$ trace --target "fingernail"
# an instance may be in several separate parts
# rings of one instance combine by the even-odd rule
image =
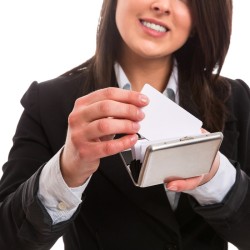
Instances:
[[[138,119],[143,119],[145,116],[144,112],[140,109],[138,109],[137,114]]]
[[[132,122],[134,123],[132,125],[134,130],[137,131],[140,129],[140,124],[136,122]]]
[[[169,190],[172,191],[177,191],[178,190],[176,186],[171,186],[166,188]]]
[[[149,98],[146,96],[142,94],[140,94],[139,98],[141,102],[145,104],[149,103]]]
[[[137,141],[138,139],[138,135],[136,134],[132,135],[130,138],[131,142],[133,142],[133,143]]]

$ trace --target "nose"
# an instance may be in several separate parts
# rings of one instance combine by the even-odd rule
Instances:
[[[157,13],[159,14],[163,14],[168,15],[170,14],[170,0],[157,0],[159,1],[154,1],[151,6],[152,10]]]

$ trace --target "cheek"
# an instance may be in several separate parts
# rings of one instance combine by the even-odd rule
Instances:
[[[126,32],[126,28],[123,22],[122,23],[120,17],[116,17],[116,25],[119,33],[123,41],[125,40],[123,39],[125,39],[127,35]]]
[[[126,12],[125,8],[127,7],[125,6],[124,5],[122,0],[120,4],[120,0],[117,4],[116,14],[115,19],[116,17],[116,25],[120,34],[121,34],[122,37],[122,35],[126,29],[126,22],[123,21],[126,20],[126,16],[127,16],[125,12]]]
[[[129,4],[121,2],[123,3],[118,6],[117,5],[116,16],[116,25],[119,33],[125,43],[130,42],[128,41],[133,40],[133,34],[135,33],[136,27],[136,23],[135,12],[129,5]],[[126,0],[123,1],[126,2]]]
[[[175,23],[177,28],[176,31],[178,31],[174,33],[175,37],[176,45],[178,48],[176,49],[178,49],[184,45],[189,38],[192,30],[192,22],[190,16],[185,15],[181,15],[179,19],[178,17],[178,22]]]
[[[178,24],[179,30],[179,36],[182,37],[183,40],[187,40],[190,36],[192,29],[192,22],[190,18],[191,17],[185,17],[187,18],[179,19],[180,20]]]
[[[178,9],[176,6],[175,11],[176,9],[175,14],[176,20],[178,24],[177,24],[182,31],[183,32],[189,35],[191,31],[192,27],[192,19],[191,14],[189,9],[186,5],[184,6],[182,5],[181,7],[180,5]]]

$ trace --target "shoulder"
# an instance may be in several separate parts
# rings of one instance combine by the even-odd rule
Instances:
[[[237,80],[231,80],[231,85],[232,95],[246,98],[249,102],[250,98],[250,90],[249,85],[247,85],[244,81],[240,79],[235,79]]]
[[[84,72],[80,72],[77,74],[71,74],[63,75],[53,79],[39,83],[35,81],[32,83],[26,92],[21,99],[21,103],[24,108],[25,112],[35,120],[40,123],[46,120],[55,121],[66,121],[69,114],[72,110],[76,99],[90,92],[90,88],[85,85],[87,74]]]
[[[79,74],[67,75],[63,75],[53,79],[46,81],[38,83],[37,81],[34,81],[23,96],[21,102],[24,107],[31,105],[31,103],[38,103],[44,106],[59,104],[73,102],[79,97],[87,93],[88,89],[84,87],[85,83],[86,76],[85,72],[80,72]]]
[[[249,101],[250,99],[250,90],[249,85],[246,84],[243,80],[239,79],[232,79],[224,77],[222,77],[222,79],[228,82],[230,86],[230,94],[232,98],[239,98],[241,97]]]
[[[243,153],[247,147],[250,147],[245,145],[250,144],[248,143],[249,139],[250,133],[249,135],[250,123],[250,91],[249,87],[243,80],[239,79],[234,80],[226,78],[226,79],[230,85],[230,94],[226,103],[227,107],[227,120],[226,124],[225,129],[236,132],[238,140],[238,144],[241,144],[244,140],[245,146],[244,147],[241,145]],[[237,145],[236,139],[235,141],[234,145]]]
[[[239,109],[243,109],[244,111],[249,112],[250,108],[250,90],[249,85],[246,84],[243,80],[239,79],[232,79],[224,77],[220,77],[219,80],[227,85],[229,90],[226,100],[228,101],[226,102],[228,106],[234,113],[238,111]]]
[[[82,73],[71,75],[64,75],[42,82],[39,83],[35,81],[33,82],[26,93],[26,94],[30,92],[37,91],[39,91],[39,94],[46,95],[42,97],[46,98],[45,99],[49,98],[51,96],[55,97],[57,96],[61,96],[67,95],[67,96],[78,93],[77,92],[77,91],[81,92],[82,87],[83,88],[86,77],[86,73],[85,75],[83,71]]]
[[[224,137],[221,149],[224,154],[230,159],[238,161],[244,170],[249,164],[249,157],[248,150],[249,152],[250,120],[250,91],[249,87],[243,80],[239,79],[234,79],[225,78],[221,79],[228,83],[230,91],[226,103],[227,110],[226,115],[226,121],[224,131],[223,130]]]

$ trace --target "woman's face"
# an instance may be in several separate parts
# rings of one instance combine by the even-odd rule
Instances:
[[[117,0],[116,19],[117,27],[124,43],[124,53],[131,52],[139,56],[146,58],[158,58],[167,57],[184,45],[190,34],[192,27],[192,23],[190,11],[187,2],[189,0]]]

